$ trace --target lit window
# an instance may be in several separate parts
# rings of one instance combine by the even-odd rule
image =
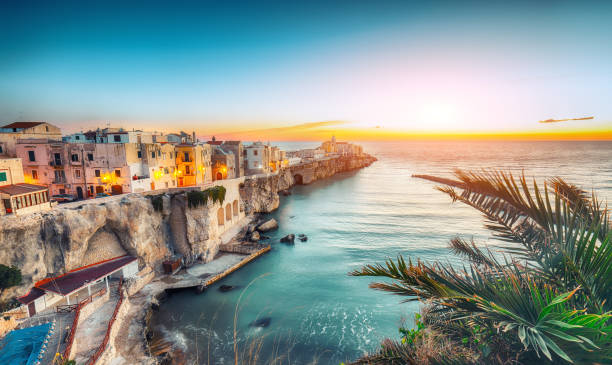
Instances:
[[[37,170],[32,170],[32,178],[35,180],[39,179],[38,178]]]
[[[115,176],[117,177],[121,177],[121,170],[117,170],[119,169],[115,170]]]

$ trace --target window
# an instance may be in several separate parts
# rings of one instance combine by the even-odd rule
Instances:
[[[117,177],[121,177],[121,170],[117,169],[116,171],[115,169],[115,176]]]
[[[65,189],[59,189],[59,193],[61,194],[65,194],[66,193]]]
[[[28,153],[29,161],[33,162],[36,161],[35,156],[35,152],[33,151],[28,151]]]
[[[153,158],[157,157],[156,156],[155,151],[152,151],[151,156]]]
[[[7,173],[5,172],[0,172],[0,182],[8,181],[7,180]]]
[[[142,153],[143,152],[139,151],[137,152],[137,156],[139,159],[142,158]]]
[[[167,174],[169,173],[169,171],[168,167],[164,167],[164,173]]]
[[[80,136],[76,135],[78,136],[75,136],[76,141],[77,140],[80,140]]]
[[[113,136],[114,142],[120,142],[121,140],[121,136],[119,135],[115,135]]]
[[[61,157],[60,153],[54,153],[54,157],[55,165],[59,166],[59,165],[63,164],[61,162]]]
[[[157,154],[158,159],[161,155],[161,151],[158,150],[157,153]]]
[[[96,177],[100,177],[100,170],[95,170],[95,175]]]
[[[38,180],[38,177],[37,170],[32,170],[32,179],[37,180]]]
[[[0,154],[4,153],[3,152],[3,147],[1,143],[0,145]]]
[[[89,187],[89,191],[92,196],[94,193],[94,187],[90,185]]]
[[[88,161],[93,161],[94,159],[94,157],[92,153],[88,153],[87,155]]]
[[[188,162],[189,160],[190,162],[189,158],[189,154],[188,152],[184,152],[184,161]]]
[[[49,128],[50,127],[46,126],[45,127],[46,132],[49,132]]]
[[[71,156],[71,160],[74,162],[78,162],[79,160],[78,154],[72,154]]]
[[[254,156],[257,156],[258,155],[258,151],[256,150],[253,151]]]
[[[80,178],[81,176],[81,171],[79,170],[75,170],[74,173],[75,178]]]
[[[185,172],[187,175],[190,174],[190,166],[186,165],[188,166],[185,166]]]

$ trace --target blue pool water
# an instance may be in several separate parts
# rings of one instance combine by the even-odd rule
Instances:
[[[172,296],[153,320],[153,325],[186,352],[192,362],[208,364],[225,364],[234,362],[234,345],[242,363],[247,363],[251,349],[259,347],[260,364],[269,364],[272,358],[284,357],[283,363],[308,364],[315,360],[320,364],[338,364],[374,350],[383,338],[399,339],[398,327],[405,318],[410,326],[414,314],[419,308],[419,303],[401,303],[403,298],[371,290],[367,286],[373,279],[349,277],[347,273],[365,264],[380,262],[401,254],[410,259],[439,260],[453,264],[461,263],[448,250],[448,240],[458,235],[484,244],[494,241],[484,228],[481,216],[471,208],[451,202],[447,196],[435,190],[432,183],[410,177],[417,173],[450,176],[455,168],[471,169],[496,168],[542,179],[553,176],[561,176],[589,191],[593,188],[602,199],[612,199],[612,142],[547,142],[543,143],[509,142],[400,142],[364,144],[365,150],[380,160],[367,168],[308,185],[295,187],[291,196],[281,198],[280,208],[270,216],[279,220],[280,230],[272,233],[273,251],[224,279],[200,297],[186,292]],[[306,233],[309,241],[289,246],[278,243],[279,238],[289,233]],[[264,317],[272,318],[268,328],[249,327],[251,322]],[[237,285],[239,289],[223,294],[216,289],[222,284]],[[310,144],[286,144],[286,148],[307,146]],[[234,337],[234,318],[237,332]]]
[[[40,325],[11,331],[0,343],[0,364],[23,365],[32,365],[36,363],[44,341],[51,328],[51,323],[48,323]]]

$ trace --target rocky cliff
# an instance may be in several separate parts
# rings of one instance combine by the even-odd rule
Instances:
[[[57,275],[78,267],[126,254],[138,256],[140,269],[159,271],[163,260],[175,254],[181,255],[190,261],[198,259],[208,263],[220,249],[220,229],[219,219],[223,220],[224,214],[220,204],[210,202],[197,208],[188,208],[185,192],[176,192],[156,195],[130,194],[98,200],[93,200],[56,207],[50,211],[17,217],[9,216],[0,217],[0,264],[20,267],[23,277],[23,285],[3,291],[0,295],[1,301],[25,294],[35,282],[51,275]],[[373,157],[365,155],[357,158],[340,158],[308,163],[282,170],[279,174],[244,179],[242,184],[239,179],[227,181],[226,212],[232,202],[247,214],[259,212],[270,212],[279,206],[279,192],[299,183],[307,183],[331,176],[337,173],[365,167],[376,161]],[[154,199],[161,203],[156,211],[153,206]]]
[[[59,274],[78,267],[125,254],[138,256],[140,269],[147,267],[159,271],[162,260],[174,254],[179,254],[192,259],[198,258],[208,262],[217,253],[220,242],[216,224],[210,224],[211,218],[218,208],[219,203],[188,209],[184,193],[162,194],[163,208],[160,212],[154,209],[150,197],[134,194],[110,198],[104,202],[90,201],[71,207],[58,206],[50,211],[18,217],[0,217],[0,263],[20,267],[23,277],[23,285],[3,291],[0,300],[4,300],[27,293],[33,283],[50,275]]]
[[[366,154],[359,157],[341,157],[301,164],[281,170],[278,174],[265,176],[259,176],[246,179],[240,190],[241,199],[244,203],[247,214],[254,213],[268,213],[278,208],[279,204],[279,192],[286,190],[297,184],[308,184],[314,181],[330,177],[338,173],[362,168],[370,165],[377,160],[375,157]]]

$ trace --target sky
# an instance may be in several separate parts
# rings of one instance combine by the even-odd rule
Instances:
[[[43,120],[61,126],[65,133],[110,125],[160,131],[195,130],[198,135],[244,136],[289,140],[317,138],[330,133],[360,139],[385,139],[443,135],[472,136],[545,136],[549,138],[612,139],[612,2],[573,1],[485,2],[453,1],[268,1],[246,2],[220,1],[22,1],[1,1],[0,10],[0,122]],[[539,123],[544,120],[590,117],[594,119]]]

